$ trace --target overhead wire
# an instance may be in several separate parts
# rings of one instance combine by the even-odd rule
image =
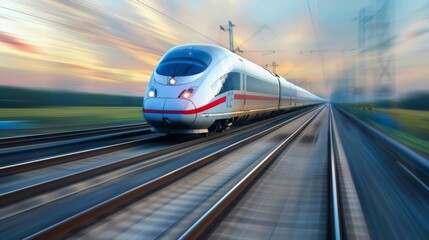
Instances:
[[[141,0],[136,1],[142,4],[156,12],[162,15],[179,24],[196,33],[197,33],[214,42],[221,46],[225,47],[223,44],[210,37],[203,33],[195,29],[180,21],[170,16],[155,8],[145,3]]]
[[[313,30],[316,40],[317,48],[320,53],[320,46],[318,37],[314,22],[313,15],[311,10],[311,6],[310,5],[309,0],[307,0],[307,4],[311,19]],[[324,58],[322,54],[322,65],[324,81],[328,84],[326,77]]]
[[[122,16],[111,12],[112,11],[107,11],[97,7],[89,2],[76,2],[76,4],[77,4],[88,9],[107,16],[108,15],[112,20],[116,21],[121,24],[128,24],[141,28],[143,27],[143,24],[139,23],[138,21],[134,21],[130,19],[129,20],[126,16]],[[139,35],[139,40],[144,39],[145,41],[158,42],[158,40]],[[160,50],[156,50],[162,53],[164,52]]]
[[[315,27],[314,22],[313,16],[310,5],[309,0],[307,0],[307,3],[311,19],[313,30],[316,40],[317,47],[320,52],[320,49],[318,37]]]
[[[265,27],[266,29],[266,25],[264,23],[264,25],[251,35],[240,44],[236,47],[239,48],[246,44],[255,36],[264,30]]]
[[[202,22],[209,27],[215,32],[219,32],[219,30],[218,26],[214,26],[210,23],[205,20],[206,19],[200,18],[198,17],[186,10],[182,7],[179,5],[175,3],[170,0],[165,0],[167,3],[179,10],[194,18],[200,22]]]
[[[159,50],[141,46],[135,43],[119,38],[115,37],[112,35],[107,35],[100,32],[95,32],[88,29],[82,28],[72,25],[61,22],[56,21],[25,12],[17,10],[2,6],[0,8],[15,12],[20,14],[25,15],[45,21],[57,24],[57,26],[50,26],[61,30],[68,29],[66,30],[76,31],[80,32],[84,34],[88,34],[96,37],[100,37],[103,39],[108,39],[110,38],[118,41],[117,43],[124,47],[128,47],[144,52],[160,56],[162,54]],[[9,17],[18,19],[36,24],[43,25],[43,24],[32,20],[9,15]]]

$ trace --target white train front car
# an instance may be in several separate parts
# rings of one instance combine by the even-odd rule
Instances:
[[[227,128],[235,122],[275,114],[280,111],[298,106],[311,104],[323,100],[300,88],[299,88],[261,67],[221,47],[210,45],[180,45],[167,52],[161,60],[150,79],[143,102],[143,111],[146,121],[152,125],[154,131],[175,134],[188,134],[207,133],[211,131],[219,131]]]

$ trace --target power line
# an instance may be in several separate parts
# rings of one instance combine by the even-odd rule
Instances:
[[[286,73],[282,75],[284,78],[285,78],[288,73],[289,75],[289,71],[290,72],[297,66],[293,65]]]
[[[75,25],[71,25],[46,18],[35,15],[25,12],[13,9],[6,7],[0,6],[1,8],[35,18],[48,22],[50,22],[59,25],[57,26],[50,26],[62,30],[67,30],[80,32],[80,33],[95,37],[99,37],[102,40],[107,41],[111,43],[116,43],[107,39],[112,39],[117,41],[116,44],[120,46],[135,49],[144,52],[160,56],[162,55],[162,51],[155,49],[141,46],[137,44],[121,38],[116,37],[112,35],[108,35],[98,32],[92,31],[88,29],[77,27]],[[32,20],[4,14],[6,16],[17,19],[37,24],[44,26],[43,24],[36,21],[32,21]]]
[[[319,44],[319,42],[317,34],[315,27],[312,13],[311,8],[309,2],[309,0],[307,0],[307,3],[310,15],[313,28],[314,34],[316,39],[316,43],[319,50],[320,49]]]
[[[77,2],[75,3],[89,10],[95,11],[99,14],[104,14],[104,15],[109,17],[113,20],[121,24],[129,24],[140,28],[144,25],[136,21],[134,21],[123,16],[120,16],[110,11],[107,11],[96,7],[95,5],[88,2]],[[138,38],[148,40],[146,41],[158,42],[158,40],[139,35]],[[164,51],[160,51],[161,53]]]
[[[186,24],[166,14],[151,6],[145,3],[140,0],[138,0],[138,2],[146,6],[156,12],[164,16],[177,23],[178,23],[194,32],[199,34],[212,41],[218,44],[219,45],[224,47],[221,43],[217,41],[203,33],[197,30],[190,27]]]
[[[260,33],[263,29],[267,27],[265,24],[255,32],[240,44],[236,47],[238,48],[242,47],[244,45],[248,42],[255,36]]]
[[[313,16],[310,5],[309,0],[307,0],[307,4],[309,11],[311,19],[313,30],[316,40],[317,48],[319,52],[320,50],[320,46],[317,34],[316,28],[315,28]],[[322,54],[322,62],[323,76],[324,80],[326,83],[328,85],[328,82],[326,78],[326,74],[324,61],[324,57]],[[328,87],[330,86],[326,86]]]
[[[183,12],[190,16],[191,16],[199,21],[203,22],[208,26],[211,28],[212,28],[213,32],[218,32],[218,28],[213,25],[209,22],[204,19],[198,17],[186,10],[184,8],[177,4],[172,2],[171,0],[165,0],[167,3]]]

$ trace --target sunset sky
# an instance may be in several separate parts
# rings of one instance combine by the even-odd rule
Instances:
[[[134,1],[128,0],[67,1],[0,0],[0,85],[116,94],[140,96],[144,93],[148,80],[160,58],[171,47],[186,43],[204,43],[228,46],[228,33],[220,30],[219,25],[226,25],[229,19],[234,23],[234,45],[244,51],[240,55],[260,65],[276,62],[278,74],[322,96],[332,91],[336,81],[347,72],[357,68],[358,50],[358,11],[363,8],[375,11],[381,1],[373,0],[354,1],[350,0],[296,0],[292,1],[278,0],[211,0],[207,1],[185,0]],[[406,1],[392,0],[395,6],[391,21],[394,28],[394,43],[390,50],[395,53],[396,82],[395,89],[397,96],[416,90],[429,90],[429,0],[410,0]]]

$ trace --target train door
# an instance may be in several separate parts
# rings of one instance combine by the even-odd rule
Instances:
[[[293,93],[293,96],[292,105],[295,106],[297,105],[297,96],[298,98],[297,93],[297,88],[294,84],[292,88],[293,88],[292,95]]]
[[[237,107],[241,110],[244,110],[246,103],[246,90],[247,86],[245,66],[243,61],[242,59],[238,59],[240,60],[241,70],[241,86],[240,95],[240,99],[242,99],[242,101],[236,101],[239,105],[239,107]]]

